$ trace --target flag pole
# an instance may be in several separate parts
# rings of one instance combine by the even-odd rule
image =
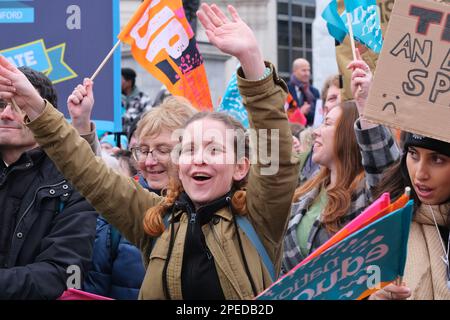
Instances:
[[[407,186],[406,188],[405,186],[405,189],[404,193],[408,198],[409,199],[411,195],[411,187]],[[403,277],[402,276],[398,276],[396,280],[395,281],[395,285],[400,286],[401,286],[403,281]]]
[[[121,40],[118,40],[114,46],[107,55],[99,66],[94,73],[90,78],[93,81],[104,66],[108,61],[114,52],[120,44],[121,42]]]
[[[90,79],[93,81],[98,74],[104,66],[108,61],[121,42],[119,39],[99,66]],[[17,103],[14,98],[11,98],[11,102],[13,107],[14,110],[15,108],[15,112],[20,112],[20,108],[18,107]]]
[[[407,186],[406,188],[405,186],[405,195],[409,198],[410,198],[411,192],[411,187]]]
[[[350,38],[353,60],[357,60],[355,43],[353,34],[352,21],[351,13],[347,12],[347,21],[349,30],[349,34]],[[357,92],[361,90],[361,85],[358,85]]]
[[[353,59],[353,60],[357,60],[356,53],[354,38],[353,34],[352,23],[352,18],[350,13],[348,11],[347,14],[347,20],[349,31],[350,38],[352,51]]]

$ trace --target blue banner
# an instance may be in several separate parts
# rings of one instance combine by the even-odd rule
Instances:
[[[18,67],[26,66],[38,71],[45,73],[54,84],[72,79],[79,76],[64,62],[64,57],[66,44],[64,43],[49,49],[46,49],[44,39],[39,39],[39,40],[24,44],[17,47],[1,50],[0,54],[7,58],[11,63]]]
[[[237,78],[236,72],[235,71],[229,82],[226,90],[222,99],[221,103],[215,111],[224,112],[228,114],[240,122],[247,129],[249,126],[248,115],[243,103],[242,97],[238,89]]]
[[[75,87],[82,82],[85,77],[90,77],[117,41],[117,35],[120,31],[119,10],[119,0],[33,0],[11,1],[0,0],[0,25],[2,37],[0,44],[0,53],[16,66],[26,66],[45,73],[52,81],[56,88],[59,99],[59,108],[68,119],[69,115],[65,101]],[[121,86],[120,63],[121,56],[119,47],[113,57],[104,67],[95,80],[95,107],[92,113],[92,117],[95,121],[98,129],[104,131],[121,131]]]
[[[258,300],[351,300],[362,299],[374,291],[393,281],[399,276],[403,276],[407,253],[407,245],[409,234],[409,230],[412,218],[413,202],[409,201],[406,206],[385,216],[351,235],[307,263],[290,271],[259,296]]]
[[[5,23],[34,23],[34,8],[26,4],[31,0],[20,1],[0,0],[0,24]]]

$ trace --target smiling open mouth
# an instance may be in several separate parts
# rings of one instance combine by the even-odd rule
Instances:
[[[199,175],[194,175],[193,178],[194,180],[199,181],[206,181],[211,179],[211,177],[206,175],[198,174]]]
[[[148,171],[148,173],[153,174],[161,174],[165,172],[165,170],[161,170],[163,171]]]

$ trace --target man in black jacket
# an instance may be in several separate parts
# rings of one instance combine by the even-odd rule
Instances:
[[[70,286],[77,286],[83,282],[83,274],[87,272],[91,259],[97,213],[66,180],[37,144],[32,133],[23,123],[24,114],[13,106],[11,102],[0,100],[0,170],[0,299],[56,299]],[[21,70],[43,97],[56,107],[57,103],[56,93],[50,81],[44,74],[22,67]]]

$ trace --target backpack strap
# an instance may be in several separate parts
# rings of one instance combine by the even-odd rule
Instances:
[[[163,218],[163,222],[166,229],[169,227],[169,219],[170,215],[168,214],[166,214]],[[148,256],[150,255],[157,240],[160,236],[153,238],[152,241],[151,245],[148,251]]]
[[[163,221],[165,228],[168,228],[169,224],[169,214],[166,214],[163,219]]]
[[[254,247],[256,248],[265,266],[268,271],[273,283],[276,279],[276,275],[274,266],[264,246],[260,240],[256,232],[250,222],[244,217],[236,215],[238,225],[242,229],[249,239]],[[165,227],[167,228],[169,224],[169,216],[170,215],[166,214],[163,219]],[[151,249],[153,249],[153,246],[157,239],[155,238]]]
[[[236,215],[236,219],[239,226],[244,232],[253,245],[257,250],[264,264],[270,275],[273,283],[276,279],[275,275],[276,275],[274,266],[264,246],[260,240],[258,236],[251,223],[244,217]]]

